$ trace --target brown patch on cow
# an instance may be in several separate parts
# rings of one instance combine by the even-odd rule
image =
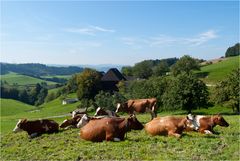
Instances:
[[[122,103],[118,108],[117,106],[116,112],[121,112],[119,111],[128,112],[130,114],[134,114],[134,112],[140,113],[149,112],[151,113],[152,119],[156,117],[157,115],[156,111],[157,109],[156,105],[157,101],[157,99],[155,98],[149,98],[147,99],[131,99],[126,102]]]
[[[89,123],[84,126],[80,131],[80,136],[82,139],[91,141],[96,142],[100,142],[104,140],[109,141],[114,141],[114,138],[118,138],[120,140],[124,140],[124,136],[126,132],[130,131],[132,129],[136,130],[140,130],[143,129],[143,125],[139,122],[135,116],[130,116],[130,117],[126,119],[124,118],[119,118],[115,117],[111,118],[93,119],[89,121]]]
[[[145,129],[147,133],[153,136],[158,135],[163,135],[174,136],[179,138],[181,135],[183,131],[186,128],[187,120],[188,122],[187,118],[182,118],[170,116],[165,116],[167,117],[160,117],[156,118],[149,122],[145,125]]]

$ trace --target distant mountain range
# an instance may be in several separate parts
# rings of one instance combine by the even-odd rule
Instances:
[[[111,68],[117,68],[118,70],[122,70],[120,69],[124,66],[128,66],[127,65],[113,64],[105,64],[91,65],[87,64],[81,65],[82,64],[76,65],[67,65],[51,64],[46,64],[49,66],[62,67],[75,66],[83,68],[92,68],[97,70],[98,71],[102,71],[106,72],[107,71]]]

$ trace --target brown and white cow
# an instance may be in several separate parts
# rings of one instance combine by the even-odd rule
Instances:
[[[72,115],[72,118],[75,118],[73,117],[79,114],[86,114],[86,109],[88,108],[84,109],[76,109],[73,111],[69,113]]]
[[[120,117],[116,114],[117,113],[109,110],[104,110],[103,108],[99,107],[96,109],[96,111],[94,115],[95,116],[103,116],[116,117]]]
[[[189,114],[187,117],[191,120],[192,120],[190,124],[189,123],[185,131],[198,131],[202,133],[208,134],[212,134],[214,133],[213,128],[217,125],[225,127],[228,127],[229,125],[223,117],[219,114],[211,116],[195,115]]]
[[[181,137],[182,132],[183,132],[187,125],[188,121],[188,119],[186,118],[170,116],[164,116],[166,117],[161,117],[155,118],[149,122],[145,125],[145,131],[149,134],[153,136],[158,135],[163,135],[174,136],[178,138]]]
[[[143,125],[139,122],[135,116],[131,115],[130,117],[125,119],[125,118],[110,117],[106,117],[101,119],[94,119],[90,120],[88,124],[81,128],[80,133],[80,137],[85,140],[96,142],[100,142],[104,140],[109,141],[119,141],[124,140],[125,133],[133,129],[134,130],[139,130],[143,129]]]
[[[44,133],[51,133],[58,132],[59,128],[59,125],[55,121],[46,119],[37,120],[29,121],[26,119],[20,119],[16,125],[17,126],[13,129],[13,133],[14,132],[26,131],[30,137],[31,138],[35,137]]]
[[[60,126],[60,128],[66,128],[64,129],[73,128],[77,128],[77,125],[79,121],[80,121],[84,114],[76,114],[73,118],[67,119],[64,120]]]
[[[134,114],[135,112],[139,113],[150,112],[152,117],[152,119],[156,117],[157,116],[156,112],[157,108],[156,106],[157,100],[156,98],[149,98],[147,99],[131,99],[121,104],[119,103],[117,104],[116,113],[121,112],[119,111],[128,112],[130,114]]]

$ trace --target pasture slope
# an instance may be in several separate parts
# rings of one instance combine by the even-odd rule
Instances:
[[[225,78],[226,78],[227,75],[231,73],[232,70],[237,68],[240,67],[240,63],[239,65],[240,60],[240,56],[236,56],[234,57],[230,57],[223,60],[219,62],[212,64],[201,67],[201,71],[197,72],[197,73],[206,76],[203,79],[204,82],[214,84]]]
[[[10,72],[10,73],[2,75],[1,76],[1,80],[6,81],[10,84],[13,85],[11,84],[15,84],[17,83],[19,85],[33,85],[38,83],[45,82],[49,85],[56,84],[55,82],[42,80],[37,78],[32,77],[20,74],[12,72]]]
[[[33,139],[29,139],[26,132],[19,133],[15,134],[10,131],[14,128],[17,118],[25,117],[33,119],[56,115],[65,114],[75,108],[77,104],[75,104],[64,106],[60,104],[61,100],[58,99],[44,105],[36,112],[23,112],[16,114],[1,117],[5,119],[12,119],[11,128],[5,130],[1,135],[1,160],[239,160],[240,155],[239,150],[240,143],[239,138],[240,131],[239,128],[239,121],[240,117],[237,115],[231,115],[230,109],[219,107],[215,107],[208,109],[203,109],[194,111],[195,113],[202,114],[213,114],[222,111],[226,120],[230,123],[230,126],[226,128],[217,126],[214,130],[219,134],[211,135],[205,135],[193,132],[184,133],[183,137],[179,139],[171,137],[160,136],[152,137],[146,134],[144,130],[138,131],[132,131],[128,133],[125,141],[119,142],[108,142],[94,143],[82,140],[79,137],[79,129],[62,130],[58,133],[49,135],[45,134],[39,137]],[[187,116],[183,111],[178,111],[174,112],[164,112],[157,114],[161,116],[168,115],[176,115]],[[144,124],[150,120],[150,114],[140,114],[136,116]],[[65,117],[61,118],[52,118],[58,122],[61,122]],[[0,125],[3,126],[11,126],[9,125]]]

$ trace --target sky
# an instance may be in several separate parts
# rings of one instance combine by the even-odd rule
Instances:
[[[16,63],[32,63],[55,64],[69,65],[90,64],[94,65],[99,64],[112,64],[133,65],[140,61],[148,59],[161,59],[189,55],[193,57],[209,60],[223,56],[227,48],[239,42],[239,1],[198,1],[194,2],[190,1],[130,1],[55,1],[1,1],[1,14],[0,37],[1,48],[0,53],[1,62]]]

